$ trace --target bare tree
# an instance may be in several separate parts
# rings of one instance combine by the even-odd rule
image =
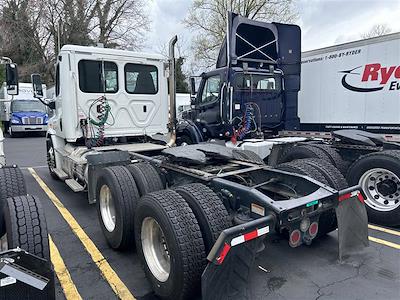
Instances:
[[[96,11],[95,15],[94,26],[97,37],[97,41],[109,47],[124,46],[128,46],[132,48],[140,49],[142,47],[144,40],[145,32],[149,30],[149,20],[144,10],[144,2],[140,0],[96,0]]]
[[[122,47],[127,46],[138,49],[142,47],[145,34],[148,29],[149,21],[145,13],[144,0],[0,0],[0,50],[4,55],[9,54],[20,66],[20,74],[27,79],[32,72],[39,72],[43,74],[46,81],[54,81],[54,71],[53,64],[58,52],[58,42],[61,46],[66,44],[93,45],[99,42],[108,47]]]
[[[388,34],[393,30],[386,24],[376,24],[372,26],[368,32],[361,34],[361,37],[365,39],[384,35]]]
[[[194,0],[188,15],[185,19],[184,22],[188,28],[192,29],[196,34],[192,42],[192,47],[196,61],[199,61],[203,68],[208,68],[215,64],[219,48],[224,38],[226,31],[226,22],[227,12],[231,11],[250,19],[272,22],[292,23],[296,20],[298,16],[294,9],[293,0]]]

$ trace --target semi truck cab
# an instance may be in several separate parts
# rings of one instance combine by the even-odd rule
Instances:
[[[48,118],[48,114],[45,107],[39,100],[25,99],[19,99],[11,101],[10,112],[10,117],[9,134],[14,137],[16,134],[28,132],[41,132],[45,133],[47,130]]]
[[[227,36],[221,48],[216,65],[216,69],[201,75],[201,81],[197,92],[192,79],[192,109],[183,114],[183,120],[178,127],[178,140],[197,142],[211,138],[239,139],[252,136],[258,137],[273,134],[281,130],[298,130],[299,122],[297,115],[297,94],[300,88],[300,30],[299,26],[276,23],[265,23],[247,19],[232,13],[228,17],[228,23]]]

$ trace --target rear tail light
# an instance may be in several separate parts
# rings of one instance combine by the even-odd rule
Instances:
[[[301,241],[301,234],[300,230],[296,229],[297,230],[294,230],[290,233],[289,244],[291,247],[295,247],[299,245]]]
[[[309,230],[309,235],[312,237],[310,238],[314,238],[317,235],[318,231],[318,223],[316,222],[314,222],[310,225]]]

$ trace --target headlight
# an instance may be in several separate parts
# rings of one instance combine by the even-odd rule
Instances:
[[[11,119],[11,123],[14,124],[19,124],[22,122],[20,120],[14,117]]]

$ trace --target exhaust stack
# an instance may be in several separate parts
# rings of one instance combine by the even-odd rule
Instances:
[[[176,122],[177,124],[176,115],[176,86],[175,59],[175,55],[174,51],[175,49],[175,45],[178,39],[176,35],[169,41],[169,91],[170,95],[169,112],[169,122],[168,126],[170,131],[171,136],[169,142],[166,144],[170,147],[174,146],[176,141]]]

